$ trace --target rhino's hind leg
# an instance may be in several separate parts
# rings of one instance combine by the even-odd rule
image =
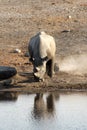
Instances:
[[[52,70],[51,72],[52,68],[52,60],[49,60],[46,64],[46,72],[48,76],[52,77]]]
[[[51,77],[55,74],[54,70],[54,66],[55,58],[52,59],[51,70],[52,76]]]

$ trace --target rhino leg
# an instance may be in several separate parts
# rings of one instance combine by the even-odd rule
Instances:
[[[51,77],[51,72],[52,60],[49,60],[46,64],[46,71],[47,75]]]
[[[55,59],[53,57],[51,65],[51,76],[52,78],[55,72],[54,71],[54,65]]]
[[[46,72],[48,76],[52,77],[54,73],[54,58],[50,60],[46,63]]]

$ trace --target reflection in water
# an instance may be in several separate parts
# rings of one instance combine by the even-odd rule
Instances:
[[[44,116],[45,104],[43,97],[43,94],[36,94],[34,101],[34,109],[33,113],[35,118],[38,119],[39,119]]]
[[[8,93],[4,92],[6,93],[0,93],[0,98],[2,98],[2,99],[0,102],[0,130],[15,130],[13,129],[20,130],[87,130],[87,92],[83,93],[81,92],[77,93],[69,92],[61,93],[63,92],[55,92],[57,93],[52,92],[43,94],[28,94],[24,95],[24,94],[19,95],[16,93]],[[7,101],[2,101],[4,99],[12,100],[11,102]],[[14,102],[14,99],[18,99],[17,100]]]
[[[49,94],[47,98],[47,110],[49,113],[53,113],[54,109],[54,102],[53,95],[51,94]]]
[[[14,101],[17,100],[18,96],[18,95],[15,91],[14,93],[12,92],[0,92],[0,101],[3,100],[10,100]]]
[[[59,100],[59,94],[57,93],[49,93],[46,98],[44,98],[44,94],[40,93],[37,93],[34,100],[34,106],[33,115],[35,119],[39,119],[47,117],[49,118],[50,116],[54,116],[55,108],[55,102],[58,98]]]

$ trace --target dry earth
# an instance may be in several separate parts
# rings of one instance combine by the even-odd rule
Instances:
[[[1,84],[1,91],[27,91],[31,92],[42,91],[49,91],[61,89],[86,89],[87,87],[87,0],[49,0],[51,1],[45,0],[19,0],[21,1],[13,0],[0,0],[0,65],[4,65],[16,67],[18,74],[14,79],[14,83],[10,87],[5,84],[4,87],[2,81]],[[27,52],[27,48],[29,40],[29,39],[39,31],[45,31],[49,34],[53,36],[55,39],[57,48],[56,55],[56,61],[59,66],[60,70],[58,73],[56,73],[53,79],[48,79],[50,78],[46,77],[46,81],[43,83],[35,83],[33,79],[32,72],[32,64],[28,61],[28,57],[25,57],[25,53]],[[14,53],[15,48],[16,49],[20,49],[22,53]]]

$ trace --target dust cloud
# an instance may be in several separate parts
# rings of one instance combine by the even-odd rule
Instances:
[[[79,55],[74,55],[66,57],[60,60],[59,65],[59,70],[65,72],[67,72],[73,74],[83,75],[87,74],[87,54],[83,54]]]

